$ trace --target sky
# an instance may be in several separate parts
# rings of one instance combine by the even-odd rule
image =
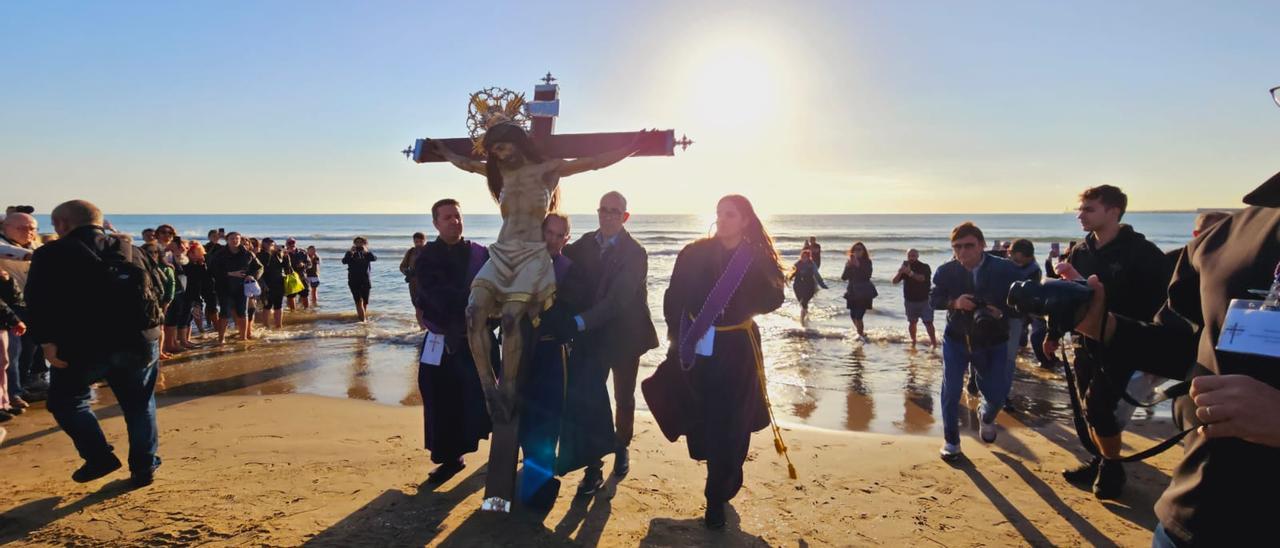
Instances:
[[[1131,211],[1239,206],[1243,195],[1280,169],[1280,113],[1266,91],[1280,82],[1280,9],[1268,2],[1062,2],[736,1],[546,2],[101,2],[0,2],[0,202],[31,204],[44,212],[66,199],[86,198],[115,213],[423,213],[439,197],[455,197],[471,212],[496,213],[481,177],[441,164],[413,164],[397,152],[419,137],[464,137],[468,94],[491,85],[529,93],[548,70],[560,80],[561,104],[556,133],[673,129],[696,143],[673,157],[632,158],[610,168],[562,179],[564,207],[570,213],[592,212],[601,193],[616,189],[627,195],[633,213],[708,213],[722,194],[743,193],[764,213],[1062,212],[1074,208],[1079,190],[1105,182],[1128,191]]]

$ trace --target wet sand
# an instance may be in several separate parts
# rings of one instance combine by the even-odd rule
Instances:
[[[766,433],[755,434],[743,491],[733,504],[725,532],[708,532],[701,527],[703,466],[688,459],[683,444],[668,444],[647,415],[638,417],[631,475],[588,500],[571,498],[581,473],[567,475],[555,508],[543,515],[519,507],[510,517],[477,513],[485,476],[483,444],[462,473],[437,488],[422,484],[431,465],[424,451],[411,345],[327,338],[290,344],[254,343],[250,353],[239,343],[166,362],[160,408],[162,466],[152,487],[129,491],[125,471],[82,486],[68,479],[78,462],[70,442],[40,405],[8,424],[9,436],[0,450],[4,502],[0,502],[0,543],[36,545],[174,546],[178,545],[381,546],[603,545],[692,546],[929,544],[954,545],[1148,545],[1155,520],[1151,509],[1181,451],[1175,449],[1147,463],[1129,466],[1130,480],[1123,501],[1103,503],[1061,479],[1057,472],[1082,456],[1067,421],[1034,419],[1031,409],[1001,416],[1002,437],[990,448],[977,441],[971,411],[966,419],[964,447],[969,460],[953,467],[937,459],[937,436],[816,430],[783,420],[800,479],[792,482]],[[850,428],[902,423],[901,431],[935,432],[932,409],[903,396],[903,419],[858,416],[865,395],[853,390],[819,401],[843,401]],[[118,452],[125,452],[124,424],[106,389],[95,406]],[[1137,420],[1127,441],[1142,448],[1173,431],[1166,420]],[[920,375],[939,375],[922,362]]]

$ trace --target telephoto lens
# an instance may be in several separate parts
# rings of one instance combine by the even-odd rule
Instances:
[[[1030,280],[1014,282],[1010,288],[1007,298],[1007,304],[1020,314],[1038,316],[1046,319],[1052,336],[1059,337],[1074,328],[1083,316],[1094,292],[1085,281],[1051,280],[1043,284]]]

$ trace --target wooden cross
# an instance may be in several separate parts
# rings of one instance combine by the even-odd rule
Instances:
[[[559,85],[554,83],[556,79],[549,72],[541,79],[544,83],[536,86],[533,100],[528,105],[528,111],[532,119],[530,136],[544,158],[581,158],[619,149],[631,143],[637,137],[637,132],[621,132],[553,135],[555,121],[559,112]],[[676,145],[685,150],[694,142],[683,136],[679,141],[674,138],[674,130],[662,130],[643,134],[639,150],[634,156],[673,156]],[[417,163],[442,162],[446,160],[427,149],[426,139],[417,139],[413,146],[400,152]],[[482,160],[474,154],[473,141],[469,138],[436,139],[454,153]]]

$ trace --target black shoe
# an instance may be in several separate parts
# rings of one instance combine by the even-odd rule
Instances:
[[[137,471],[131,471],[130,482],[134,488],[141,488],[152,484],[154,480],[154,473],[160,465],[160,459],[156,456],[155,462],[152,466],[145,470]]]
[[[94,462],[87,462],[74,472],[72,476],[73,480],[79,483],[86,483],[103,477],[120,468],[122,464],[114,454],[109,454],[109,456],[100,461]]]
[[[598,466],[587,467],[584,478],[576,491],[576,496],[580,497],[593,495],[604,486],[604,480],[602,472]]]
[[[15,416],[23,414],[26,411],[22,408],[16,407],[12,407],[4,410],[8,414]]]
[[[1093,457],[1089,462],[1072,469],[1064,470],[1061,475],[1070,483],[1080,486],[1090,486],[1096,481],[1101,460],[1099,457]]]
[[[707,507],[704,518],[704,524],[708,529],[719,530],[725,527],[726,522],[725,503],[715,503],[708,501]]]
[[[0,410],[0,423],[7,422],[13,419],[14,415],[4,410]]]
[[[624,447],[616,451],[615,468],[614,466],[613,475],[619,477],[624,477],[628,474],[630,469],[629,458],[629,449]]]
[[[1093,487],[1094,496],[1101,500],[1107,500],[1119,498],[1127,479],[1122,462],[1104,459],[1099,469],[1097,480]]]
[[[429,473],[427,479],[427,483],[432,484],[438,484],[443,483],[465,468],[465,463],[460,457],[458,460],[446,462],[438,466]]]

